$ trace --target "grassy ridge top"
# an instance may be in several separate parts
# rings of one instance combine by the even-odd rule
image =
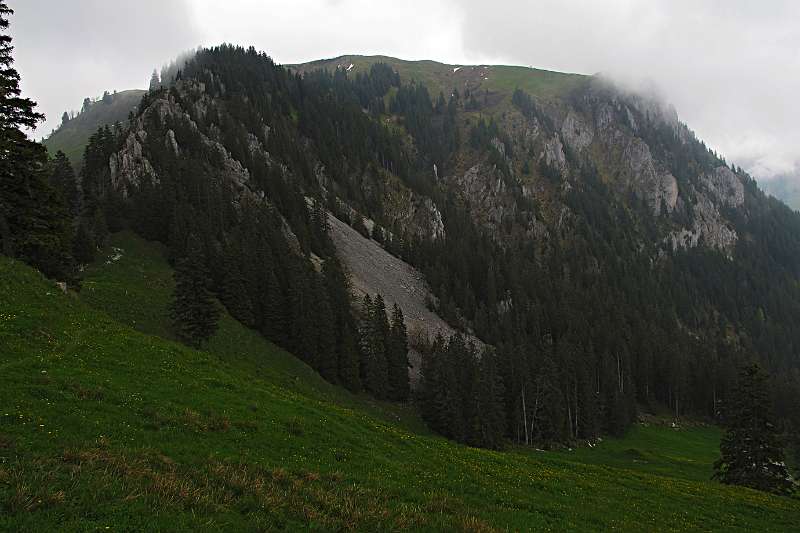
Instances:
[[[85,111],[61,126],[47,138],[43,142],[52,156],[59,150],[65,153],[76,168],[81,164],[84,149],[88,142],[89,137],[100,127],[126,121],[129,113],[140,103],[142,97],[146,91],[142,90],[127,90],[113,94],[111,102],[107,104],[100,101],[93,104]]]
[[[336,58],[319,60],[297,65],[285,65],[293,70],[303,72],[319,69],[334,70],[341,67],[353,75],[360,71],[365,73],[373,63],[382,62],[389,64],[407,82],[415,81],[424,83],[434,97],[440,92],[448,96],[454,88],[463,93],[465,89],[481,92],[487,90],[509,97],[517,87],[533,95],[545,98],[557,98],[584,82],[588,77],[584,75],[557,72],[519,66],[491,65],[451,65],[428,60],[410,61],[384,56],[347,55]],[[61,150],[67,155],[77,170],[80,166],[84,150],[90,136],[100,127],[126,121],[129,114],[140,102],[145,90],[126,90],[113,94],[111,103],[96,102],[85,111],[66,123],[59,126],[43,143],[52,155]]]
[[[463,93],[466,86],[472,90],[508,93],[509,96],[517,87],[539,97],[557,97],[585,82],[587,75],[564,73],[519,66],[491,65],[451,65],[428,60],[410,61],[384,56],[371,56],[347,55],[335,58],[315,61],[298,65],[286,65],[294,70],[304,72],[319,69],[334,70],[339,67],[354,76],[358,71],[366,72],[372,64],[380,62],[387,63],[407,82],[414,80],[423,83],[434,96],[440,92],[448,96],[454,88]]]
[[[500,453],[462,447],[426,433],[417,419],[403,408],[375,403],[326,384],[304,364],[225,316],[217,335],[202,352],[172,342],[164,325],[172,275],[158,248],[129,234],[116,235],[106,255],[88,270],[81,298],[62,294],[55,285],[20,263],[0,258],[0,530],[62,530],[129,529],[198,530],[316,529],[489,531],[495,529],[757,530],[792,530],[800,516],[800,502],[706,481],[720,435],[713,427],[677,431],[657,427],[638,427],[624,440],[607,440],[596,448],[557,453],[519,450]]]

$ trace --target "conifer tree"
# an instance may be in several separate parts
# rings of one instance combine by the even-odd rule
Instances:
[[[364,299],[361,333],[363,361],[362,366],[364,387],[377,398],[386,398],[388,394],[388,366],[386,356],[386,349],[388,337],[389,326],[384,303],[381,295],[377,295],[373,301],[367,294]]]
[[[101,209],[97,209],[94,213],[91,220],[91,231],[95,247],[100,248],[106,245],[110,233],[108,227],[104,211]]]
[[[439,372],[441,387],[434,397],[434,408],[436,413],[435,422],[435,427],[447,437],[463,442],[467,434],[466,422],[464,418],[464,398],[460,375],[469,369],[465,364],[467,348],[463,336],[455,333],[449,340],[440,360]]]
[[[339,382],[346,388],[352,392],[359,392],[362,387],[359,365],[361,357],[357,341],[357,336],[352,325],[347,324],[342,331],[338,348],[338,368]]]
[[[363,378],[365,375],[365,371],[367,354],[371,351],[371,347],[370,343],[373,336],[372,334],[373,324],[372,318],[373,301],[370,295],[366,293],[363,298],[360,307],[358,329],[359,327],[359,342],[363,359],[361,365],[361,373]]]
[[[263,306],[263,315],[261,319],[261,331],[267,338],[278,344],[285,345],[288,341],[288,307],[286,304],[286,297],[283,291],[273,265],[267,265],[265,274],[266,280],[266,291],[261,303]]]
[[[335,339],[338,380],[341,384],[353,392],[361,390],[360,367],[361,357],[357,340],[356,325],[352,312],[351,303],[350,280],[335,255],[332,254],[324,261],[321,274],[332,312],[332,322]]]
[[[149,90],[152,92],[159,90],[161,87],[161,82],[158,71],[154,69],[150,79],[149,86]]]
[[[94,261],[96,249],[92,235],[85,220],[81,220],[78,225],[73,244],[73,254],[76,261],[80,264],[88,264]]]
[[[50,180],[51,186],[55,188],[61,195],[68,209],[69,214],[73,218],[78,217],[80,210],[80,201],[75,172],[69,159],[62,150],[56,152],[52,165],[52,170]]]
[[[224,275],[221,296],[222,301],[232,316],[248,327],[252,327],[255,322],[252,303],[250,297],[247,286],[247,281],[244,276],[240,263],[242,255],[240,247],[232,247],[227,252],[224,259]]]
[[[314,293],[315,293],[313,310],[314,314],[314,329],[313,334],[316,338],[315,356],[313,365],[323,378],[332,383],[338,383],[338,359],[336,347],[337,343],[336,337],[337,333],[334,315],[324,282],[319,275],[314,273]]]
[[[767,492],[786,495],[792,491],[793,485],[784,462],[783,452],[776,428],[772,422],[767,387],[767,376],[756,362],[745,366],[741,369],[737,385],[725,414],[726,432],[720,444],[721,458],[714,463],[714,478],[726,484],[740,485]]]
[[[443,351],[444,339],[439,332],[433,342],[422,353],[419,383],[415,395],[419,404],[421,417],[431,425],[437,416],[435,404],[435,395],[441,386],[440,371],[439,365]]]
[[[320,200],[314,200],[310,215],[312,244],[312,249],[321,256],[328,257],[334,254],[333,245],[329,237],[330,227],[327,211]]]
[[[209,289],[210,281],[200,241],[196,236],[192,235],[188,238],[187,255],[181,258],[176,262],[174,274],[175,282],[174,298],[171,308],[171,313],[176,334],[183,342],[192,346],[198,347],[212,336],[216,330],[219,317],[219,309]]]
[[[311,366],[315,366],[315,359],[317,352],[317,338],[315,330],[315,309],[317,297],[314,277],[315,273],[310,271],[310,267],[304,263],[302,258],[291,258],[289,262],[288,278],[289,278],[288,296],[289,310],[288,324],[289,328],[289,346],[293,352]]]
[[[8,33],[9,23],[8,16],[14,13],[4,1],[0,0],[0,79],[0,252],[20,258],[38,268],[48,276],[68,279],[72,277],[71,236],[71,225],[68,213],[63,201],[47,183],[46,168],[46,151],[42,145],[29,140],[22,129],[35,127],[45,117],[34,110],[36,105],[32,100],[22,97],[19,85],[20,77],[13,65],[11,37]]]
[[[395,303],[393,310],[387,352],[388,376],[390,395],[391,399],[398,401],[405,401],[408,397],[410,389],[409,380],[408,341],[406,328],[401,308]]]
[[[502,439],[505,432],[505,415],[503,403],[503,396],[504,390],[501,376],[497,364],[497,358],[493,350],[487,348],[481,356],[477,366],[479,377],[477,396],[477,408],[473,425],[473,441],[476,446],[497,449],[501,447]]]

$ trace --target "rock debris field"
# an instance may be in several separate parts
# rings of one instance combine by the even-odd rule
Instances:
[[[455,333],[454,329],[435,313],[429,310],[425,304],[425,298],[430,292],[424,277],[420,272],[405,262],[389,253],[375,241],[364,237],[347,224],[329,214],[332,239],[340,259],[351,275],[352,287],[359,300],[367,293],[373,297],[377,294],[383,295],[388,311],[396,303],[403,311],[410,339],[414,339],[418,335],[428,335],[432,340],[438,332],[447,337]],[[412,367],[410,373],[413,383],[418,379],[420,357],[419,353],[412,349],[409,357]],[[480,344],[477,339],[470,336],[471,341]]]

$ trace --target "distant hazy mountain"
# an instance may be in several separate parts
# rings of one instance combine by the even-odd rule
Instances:
[[[51,154],[55,154],[59,150],[63,151],[69,158],[75,167],[80,166],[84,148],[90,136],[100,127],[126,121],[130,112],[136,109],[145,91],[135,89],[123,91],[108,95],[107,99],[101,99],[84,107],[82,112],[56,129],[43,143]]]
[[[768,193],[781,200],[791,207],[796,210],[800,210],[800,173],[794,174],[782,175],[769,180],[765,180],[760,183],[761,187]]]

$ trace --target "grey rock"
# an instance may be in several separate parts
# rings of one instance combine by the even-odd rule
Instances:
[[[634,136],[629,142],[622,154],[623,162],[627,167],[630,173],[630,185],[639,197],[645,200],[655,216],[661,215],[662,206],[666,206],[667,212],[672,212],[675,208],[678,197],[678,188],[677,181],[671,173],[656,168],[656,164],[652,156],[648,145],[638,138]]]
[[[574,111],[569,111],[561,126],[561,136],[569,147],[578,152],[583,151],[592,141],[594,136],[594,132],[584,120]]]
[[[720,203],[729,207],[740,207],[744,202],[744,187],[741,179],[726,166],[719,166],[711,172],[701,175],[700,181],[713,199]]]
[[[166,138],[166,143],[167,147],[171,149],[176,157],[180,156],[180,151],[174,132],[171,128],[167,133]]]
[[[543,152],[540,156],[540,159],[544,158],[547,165],[558,170],[563,177],[567,167],[565,153],[560,139],[557,135],[554,136],[545,143]]]

